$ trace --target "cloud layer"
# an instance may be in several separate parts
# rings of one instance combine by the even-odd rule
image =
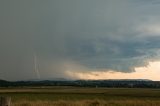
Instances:
[[[135,71],[135,67],[147,66],[148,62],[151,61],[159,60],[160,46],[160,16],[159,12],[160,6],[160,2],[157,0],[148,1],[150,0],[97,0],[52,0],[54,1],[46,0],[29,0],[25,1],[19,0],[0,0],[0,16],[1,14],[0,23],[0,64],[0,78],[4,79],[13,80],[33,79],[36,78],[34,70],[34,53],[37,54],[40,74],[43,79],[61,77],[68,78],[66,71],[72,69],[80,71],[90,71],[106,69],[107,70],[111,70],[128,73]],[[17,76],[18,73],[21,76]]]

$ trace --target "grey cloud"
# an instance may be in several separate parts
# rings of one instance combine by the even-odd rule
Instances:
[[[34,79],[36,76],[34,70],[33,54],[36,53],[38,58],[40,75],[43,79],[59,77],[68,77],[65,73],[66,68],[64,64],[67,63],[72,63],[79,64],[92,70],[98,69],[102,69],[126,72],[134,72],[134,67],[145,66],[151,60],[155,60],[159,57],[159,36],[151,36],[153,35],[142,36],[141,32],[137,31],[138,27],[145,24],[156,23],[158,20],[159,12],[158,14],[159,5],[156,0],[155,1],[133,0],[62,0],[26,0],[28,1],[20,0],[0,0],[0,16],[1,14],[0,23],[0,64],[0,78],[4,79],[13,80]]]

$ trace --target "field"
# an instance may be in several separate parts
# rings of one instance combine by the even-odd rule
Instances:
[[[134,88],[90,88],[70,87],[35,87],[29,88],[25,87],[23,88],[0,88],[0,96],[7,96],[11,97],[12,101],[12,106],[160,106],[160,89],[154,89]]]

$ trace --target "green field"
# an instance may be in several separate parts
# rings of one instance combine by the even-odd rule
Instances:
[[[156,89],[130,88],[90,88],[70,87],[36,87],[38,88],[35,87],[31,88],[1,88],[0,91],[0,96],[7,96],[11,97],[12,101],[12,106],[160,106],[160,89]]]

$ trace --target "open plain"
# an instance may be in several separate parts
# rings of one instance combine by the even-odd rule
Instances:
[[[18,87],[12,88],[1,88],[0,91],[0,96],[2,96],[11,97],[12,101],[12,106],[160,106],[160,89],[136,88],[99,88],[79,87],[78,87],[58,86],[56,87],[28,87],[16,88]]]

